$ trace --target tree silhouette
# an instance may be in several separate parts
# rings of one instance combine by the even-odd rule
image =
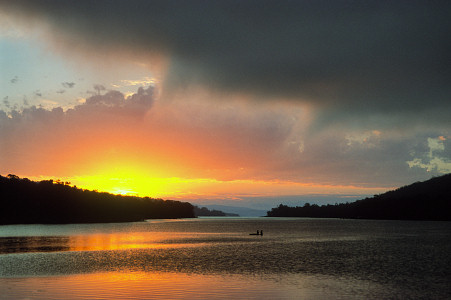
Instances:
[[[153,218],[189,218],[194,217],[193,207],[190,203],[170,200],[155,199],[147,197],[142,198],[133,196],[114,195],[109,193],[103,193],[71,187],[67,182],[48,180],[38,182],[22,179],[15,175],[10,174],[6,177],[0,176],[0,204],[2,208],[0,212],[0,224],[62,223],[85,223],[118,222],[140,221]]]

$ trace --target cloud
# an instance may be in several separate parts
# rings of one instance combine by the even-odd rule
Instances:
[[[14,84],[18,82],[19,80],[18,76],[14,76],[10,81],[10,83]]]
[[[154,85],[159,82],[154,78],[152,78],[147,76],[139,80],[121,80],[121,85],[116,85],[116,87],[125,86],[139,86]]]
[[[126,98],[121,92],[112,90],[108,91],[102,96],[99,91],[106,89],[101,85],[95,85],[94,87],[98,93],[88,98],[81,104],[76,106],[72,109],[68,109],[68,114],[82,114],[90,115],[101,114],[124,115],[130,117],[135,117],[139,119],[142,116],[150,109],[154,101],[154,88],[152,87],[145,88],[141,87],[138,88],[137,92]]]
[[[94,89],[98,95],[99,94],[101,93],[101,92],[106,90],[105,86],[104,86],[100,84],[96,84],[95,86],[94,84]]]
[[[65,82],[61,83],[63,87],[68,88],[72,88],[76,85],[75,84],[74,82]]]
[[[35,174],[60,174],[66,169],[75,173],[86,164],[95,163],[105,158],[117,163],[125,157],[142,161],[142,165],[167,164],[164,168],[175,167],[173,176],[184,175],[231,180],[237,178],[265,178],[272,169],[271,165],[283,154],[287,142],[297,137],[298,132],[293,132],[293,128],[299,128],[299,122],[293,117],[303,117],[302,110],[293,111],[292,107],[274,107],[269,111],[258,106],[253,109],[239,102],[235,105],[218,105],[206,100],[194,101],[188,98],[175,103],[162,101],[155,103],[155,88],[151,86],[147,88],[139,87],[137,92],[127,98],[118,91],[108,91],[104,94],[97,94],[87,98],[85,102],[65,111],[59,107],[48,109],[33,107],[25,108],[21,111],[14,111],[0,121],[1,160],[2,172],[12,171],[16,173]],[[262,175],[259,170],[265,170]]]
[[[451,159],[449,155],[451,151],[451,144],[445,142],[449,139],[443,136],[439,136],[436,138],[427,138],[427,151],[417,152],[412,152],[413,159],[407,162],[410,168],[419,168],[427,170],[427,172],[444,173],[451,173]]]
[[[10,108],[11,105],[9,99],[8,101],[9,97],[7,96],[3,98],[3,104],[6,108]]]
[[[117,53],[135,56],[141,60],[151,62],[155,53],[168,58],[168,67],[164,85],[170,89],[197,83],[222,92],[248,92],[271,98],[286,97],[310,102],[321,107],[326,106],[339,111],[326,117],[344,120],[350,115],[355,119],[376,113],[394,112],[401,115],[422,110],[440,112],[432,118],[433,113],[427,114],[428,121],[444,121],[451,108],[449,100],[451,93],[450,45],[451,27],[449,20],[451,5],[449,1],[424,2],[420,1],[409,2],[377,1],[353,2],[340,1],[290,2],[268,1],[83,1],[75,2],[59,1],[4,1],[3,6],[6,11],[25,16],[35,25],[45,23],[58,45],[67,51],[71,49],[86,49],[98,60],[100,53]]]
[[[64,170],[78,170],[77,163],[86,163],[85,158],[96,159],[98,154],[109,149],[109,147],[120,147],[125,141],[121,139],[125,136],[132,135],[137,124],[151,107],[154,101],[152,87],[146,89],[141,88],[134,94],[126,99],[122,93],[115,91],[110,91],[103,95],[96,95],[88,98],[86,102],[66,111],[57,106],[56,102],[49,100],[41,100],[49,109],[33,106],[24,108],[20,111],[14,109],[7,113],[0,110],[0,159],[1,173],[6,172],[29,174],[47,174],[53,176],[52,172],[60,173]]]

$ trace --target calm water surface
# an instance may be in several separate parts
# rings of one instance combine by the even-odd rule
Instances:
[[[451,299],[451,222],[376,221],[362,220],[256,218],[200,218],[180,220],[155,220],[137,223],[57,225],[22,225],[0,226],[0,299],[231,299]],[[263,230],[264,236],[249,236],[257,230]]]

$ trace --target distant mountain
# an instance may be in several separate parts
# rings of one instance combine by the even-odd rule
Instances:
[[[211,205],[203,205],[206,207],[210,209],[219,210],[224,212],[227,213],[237,214],[242,217],[254,217],[265,216],[267,211],[263,210],[254,209],[246,207],[229,206],[223,205],[217,205],[213,204]]]
[[[226,213],[220,210],[212,209],[211,210],[206,207],[202,207],[194,206],[194,213],[196,217],[201,216],[239,216],[238,214],[230,213]]]
[[[267,216],[274,217],[309,217],[332,218],[349,218],[382,219],[417,220],[444,220],[451,221],[451,174],[447,174],[439,177],[435,177],[429,180],[422,182],[418,182],[384,193],[350,203],[331,205],[324,205],[320,206],[313,204],[306,203],[303,207],[290,207],[282,204],[272,210],[267,212]]]

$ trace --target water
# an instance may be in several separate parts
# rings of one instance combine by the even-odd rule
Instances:
[[[181,220],[155,220],[137,223],[57,225],[22,225],[0,226],[0,299],[231,299],[409,299],[451,299],[451,222],[382,221],[325,219],[235,218],[201,218]],[[249,236],[257,230],[263,230],[264,236]]]

